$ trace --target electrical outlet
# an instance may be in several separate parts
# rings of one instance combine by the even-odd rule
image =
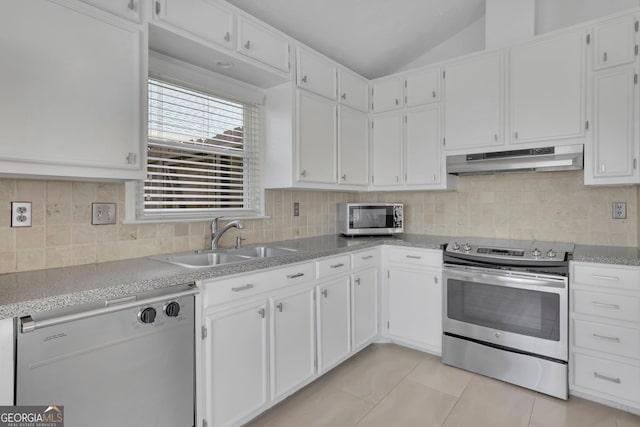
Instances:
[[[294,202],[293,207],[293,216],[299,216],[300,214],[300,209],[299,202]]]
[[[32,202],[11,202],[11,227],[30,227],[32,224]]]
[[[626,202],[614,202],[612,211],[613,211],[612,215],[613,219],[625,219],[627,218],[626,207],[627,209]]]
[[[92,225],[116,224],[116,203],[92,203]]]

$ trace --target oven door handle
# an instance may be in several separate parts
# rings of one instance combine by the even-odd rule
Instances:
[[[516,272],[508,272],[500,273],[495,270],[484,269],[473,267],[469,267],[462,269],[446,266],[443,270],[446,279],[452,277],[462,280],[479,283],[484,283],[514,288],[529,287],[542,287],[559,289],[563,289],[567,287],[567,281],[566,277],[557,277]]]

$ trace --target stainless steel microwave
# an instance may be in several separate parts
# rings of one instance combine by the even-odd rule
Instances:
[[[403,204],[399,203],[340,203],[338,206],[338,232],[344,235],[350,236],[363,235],[389,235],[403,232]]]

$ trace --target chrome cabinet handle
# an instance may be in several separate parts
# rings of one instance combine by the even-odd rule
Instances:
[[[244,48],[248,50],[250,49],[251,44],[249,40],[244,44]]]
[[[255,288],[253,284],[248,284],[243,286],[237,287],[232,287],[232,291],[235,292],[239,292]]]
[[[230,32],[226,32],[225,37],[224,35],[224,40],[228,42],[229,42],[231,38],[230,37]]]
[[[289,280],[290,279],[296,278],[304,276],[304,273],[298,273],[294,274],[288,275],[286,276]]]
[[[342,101],[343,100],[346,100],[346,93],[343,93],[341,96]]]
[[[592,277],[594,278],[606,280],[616,281],[620,280],[620,278],[616,276],[611,276],[599,275],[593,274]]]
[[[422,257],[423,256],[407,255],[406,254],[406,258],[415,259],[421,259]]]
[[[620,306],[617,304],[604,303],[596,301],[592,301],[592,304],[600,307],[607,308],[616,309],[620,309]]]
[[[593,372],[594,376],[596,378],[608,381],[618,384],[622,383],[621,382],[620,378],[615,378],[607,376],[600,374],[597,372]]]
[[[598,334],[592,333],[594,334],[592,334],[594,338],[600,339],[613,342],[617,342],[619,343],[621,341],[620,338],[616,337],[603,336]]]
[[[361,279],[358,277],[357,276],[354,280],[354,282],[356,285],[360,285],[361,283]]]
[[[264,308],[261,308],[258,312],[259,316],[264,319],[265,318],[266,312]]]
[[[337,263],[339,264],[330,265],[330,268],[339,268],[344,266],[344,263]]]
[[[276,304],[276,309],[280,312],[284,311],[283,310],[283,303],[279,302],[281,303]]]
[[[328,295],[328,291],[327,289],[323,289],[321,292],[322,296],[323,295],[326,299]]]
[[[366,260],[374,258],[373,257],[373,255],[366,255],[368,256],[364,256],[363,255],[362,260]]]
[[[302,82],[306,83],[307,81],[307,75],[304,75],[301,79]]]

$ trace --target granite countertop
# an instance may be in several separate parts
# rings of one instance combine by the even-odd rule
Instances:
[[[574,261],[586,262],[621,265],[640,266],[640,249],[636,247],[618,247],[606,246],[584,245],[576,245],[573,256]]]
[[[363,237],[349,238],[333,235],[273,242],[267,244],[297,249],[298,253],[266,259],[259,259],[238,263],[198,269],[187,268],[148,258],[139,258],[109,262],[6,274],[0,274],[0,319],[36,313],[80,304],[106,300],[165,287],[259,270],[282,265],[289,264],[385,244],[400,246],[437,249],[449,240],[447,236],[405,234],[395,237]]]

